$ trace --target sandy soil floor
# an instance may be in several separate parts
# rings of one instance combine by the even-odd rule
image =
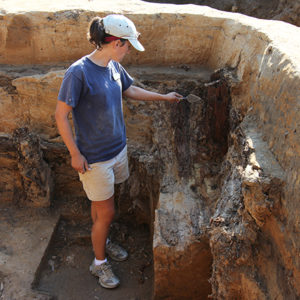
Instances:
[[[111,261],[114,271],[121,281],[121,285],[117,289],[110,290],[102,288],[98,283],[98,279],[90,274],[89,270],[89,266],[93,258],[92,248],[89,235],[90,227],[89,223],[75,224],[77,223],[63,220],[60,223],[43,266],[37,290],[45,292],[55,297],[55,299],[62,300],[103,299],[122,300],[120,299],[148,300],[152,299],[153,275],[152,256],[151,243],[149,239],[149,233],[146,227],[132,228],[120,223],[113,223],[111,237],[129,251],[129,259],[124,262],[115,262]]]
[[[119,300],[123,299],[134,300],[152,300],[153,280],[152,247],[149,231],[145,226],[134,227],[120,223],[113,223],[111,230],[111,238],[129,251],[129,259],[124,262],[112,262],[113,269],[121,281],[121,285],[113,290],[104,289],[99,284],[97,278],[91,275],[89,271],[89,266],[93,258],[92,246],[90,239],[90,219],[72,221],[60,218],[57,214],[39,210],[22,209],[12,206],[0,206],[0,227],[1,231],[0,248],[0,300],[51,299],[66,300],[103,299]]]

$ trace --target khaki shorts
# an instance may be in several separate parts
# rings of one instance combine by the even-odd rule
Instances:
[[[127,154],[127,146],[125,146],[123,150],[115,157],[112,159],[107,161],[90,164],[91,170],[86,171],[84,174],[78,173],[84,189],[88,198],[92,201],[102,201],[108,199],[114,195],[114,185],[122,182],[129,178],[129,174]]]

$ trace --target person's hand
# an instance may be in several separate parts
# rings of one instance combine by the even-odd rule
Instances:
[[[85,157],[80,153],[76,154],[71,156],[71,165],[74,169],[80,173],[84,174],[87,170],[91,170],[90,166],[89,166],[87,161]]]
[[[164,96],[166,101],[173,103],[177,103],[181,101],[180,100],[184,97],[176,92],[171,92],[165,95]]]

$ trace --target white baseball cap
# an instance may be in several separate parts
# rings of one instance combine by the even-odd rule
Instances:
[[[131,43],[134,48],[140,51],[144,51],[145,50],[141,43],[137,40],[140,34],[138,33],[134,24],[131,20],[126,17],[122,15],[113,14],[107,16],[103,18],[103,22],[104,28],[106,33],[119,38],[126,39]]]

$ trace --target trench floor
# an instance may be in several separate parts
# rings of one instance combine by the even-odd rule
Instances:
[[[61,300],[104,299],[119,300],[123,299],[134,300],[147,300],[152,298],[153,280],[153,272],[151,244],[149,238],[149,232],[145,226],[135,227],[116,222],[112,225],[111,232],[111,238],[129,251],[129,260],[122,262],[115,262],[110,260],[114,271],[121,281],[121,285],[118,288],[110,290],[105,289],[100,286],[96,277],[92,276],[89,271],[89,266],[93,258],[92,246],[90,240],[90,222],[80,222],[65,220],[61,220],[43,265],[38,285],[36,290],[52,295],[56,299]]]
[[[64,219],[54,212],[40,210],[20,209],[16,207],[0,205],[0,227],[1,231],[0,248],[0,299],[12,300],[19,299],[30,299],[83,300],[87,299],[98,300],[108,299],[113,300],[148,300],[152,299],[153,287],[152,245],[148,228],[144,226],[134,226],[120,222],[113,222],[111,229],[111,238],[129,251],[129,259],[124,262],[111,262],[116,274],[122,282],[118,288],[111,290],[104,289],[98,283],[97,278],[91,275],[89,271],[89,266],[93,258],[92,246],[90,239],[90,232],[91,224],[89,219],[79,220]]]

